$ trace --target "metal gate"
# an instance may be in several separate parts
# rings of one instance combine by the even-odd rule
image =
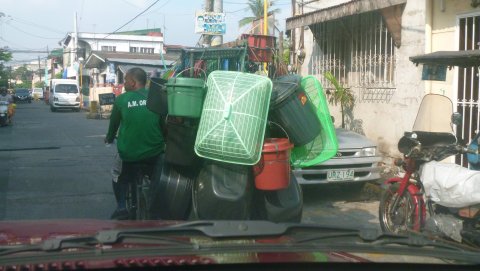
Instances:
[[[342,84],[355,90],[356,102],[388,103],[396,89],[395,78],[395,55],[396,49],[393,39],[386,26],[380,13],[374,11],[345,17],[339,19],[316,24],[310,26],[319,50],[315,53],[309,69],[311,73],[317,76],[327,91],[333,86],[322,76],[329,70]]]
[[[479,72],[478,67],[474,68],[458,68],[457,97],[457,112],[461,113],[463,117],[462,125],[457,126],[456,134],[459,139],[463,139],[465,142],[469,142],[473,136],[480,128],[480,115],[479,106],[480,102],[479,97]],[[478,49],[480,44],[480,15],[472,16],[459,18],[458,22],[459,44],[459,51]],[[465,166],[469,165],[465,155],[461,156],[459,154],[456,158],[456,163]]]

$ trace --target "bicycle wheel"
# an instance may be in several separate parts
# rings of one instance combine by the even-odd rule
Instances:
[[[136,184],[134,183],[129,183],[127,187],[126,200],[126,204],[127,210],[129,214],[129,219],[131,220],[135,220],[136,218],[136,192],[137,194]]]
[[[136,187],[137,199],[137,206],[135,219],[138,220],[145,220],[149,219],[149,212],[148,207],[150,202],[149,201],[149,193],[150,181],[149,177],[145,175],[141,179],[139,183],[138,183]]]

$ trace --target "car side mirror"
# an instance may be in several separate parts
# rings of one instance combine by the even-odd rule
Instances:
[[[456,112],[452,114],[451,118],[451,122],[456,125],[458,125],[462,124],[462,118],[463,118],[461,114],[457,112]]]

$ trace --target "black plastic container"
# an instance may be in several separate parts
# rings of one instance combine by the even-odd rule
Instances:
[[[315,139],[321,131],[321,125],[316,113],[315,107],[308,98],[305,92],[300,85],[299,76],[285,76],[277,79],[273,81],[273,85],[269,116],[270,120],[282,127],[285,131],[290,141],[297,146],[305,145]]]
[[[194,119],[179,117],[168,117],[166,124],[167,134],[166,139],[165,160],[169,163],[182,166],[193,166],[198,165],[200,158],[195,154],[194,147],[198,126],[199,119]]]
[[[161,172],[161,174],[156,174],[152,180],[151,195],[151,204],[150,219],[187,220],[191,210],[192,196],[192,190],[199,168],[185,167],[180,167],[165,163]]]
[[[273,191],[267,191],[255,190],[255,204],[253,207],[253,213],[252,218],[255,219],[267,220],[278,223],[283,222],[301,222],[301,220],[303,209],[303,195],[302,190],[293,173],[291,173],[289,186],[285,189]]]
[[[167,116],[168,112],[168,108],[167,91],[166,86],[167,80],[161,78],[155,77],[150,78],[150,84],[147,102],[147,108],[163,117]]]
[[[254,186],[252,180],[251,167],[247,166],[207,161],[203,166],[196,180],[193,190],[193,208],[194,214],[197,219],[240,220],[245,220],[249,219],[252,205],[252,199]]]

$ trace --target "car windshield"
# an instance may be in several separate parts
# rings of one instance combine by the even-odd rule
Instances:
[[[399,267],[446,269],[459,265],[480,266],[480,134],[480,34],[480,1],[450,0],[446,1],[246,0],[68,0],[2,0],[0,7],[0,109],[0,270],[137,269],[165,266],[187,269],[191,266],[235,268],[255,264],[267,270],[281,268],[299,270],[309,263],[348,269],[344,264],[370,268],[369,262],[380,263],[383,269]]]
[[[29,90],[27,89],[17,89],[16,88],[15,93],[19,95],[24,95],[29,94]]]
[[[55,91],[58,93],[78,93],[78,89],[76,85],[70,84],[60,84],[55,86]]]

